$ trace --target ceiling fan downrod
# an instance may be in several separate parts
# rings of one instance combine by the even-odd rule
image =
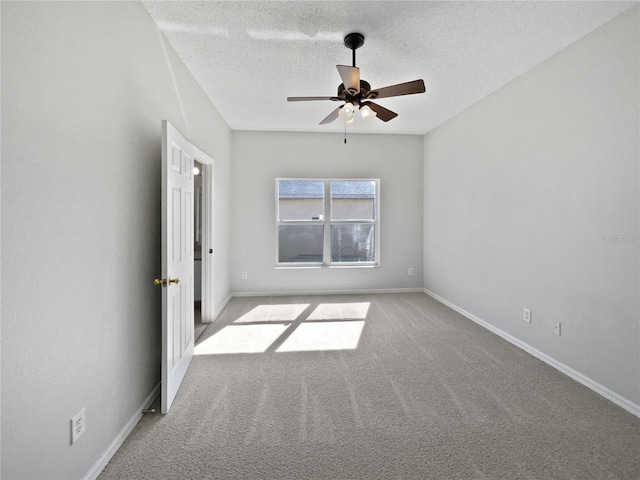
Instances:
[[[348,48],[352,50],[352,66],[356,68],[356,50],[361,47],[364,43],[364,35],[355,32],[347,34],[344,38],[344,45]]]

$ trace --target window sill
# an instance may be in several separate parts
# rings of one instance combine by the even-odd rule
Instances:
[[[363,269],[380,268],[380,265],[376,263],[377,264],[344,264],[340,265],[336,264],[329,265],[323,264],[279,264],[275,266],[276,270],[308,269]]]

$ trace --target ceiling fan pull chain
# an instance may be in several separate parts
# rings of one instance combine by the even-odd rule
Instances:
[[[344,125],[344,141],[345,145],[347,143],[346,130],[347,126],[346,128],[346,122]]]

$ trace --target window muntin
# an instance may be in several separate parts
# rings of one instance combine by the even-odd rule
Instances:
[[[276,266],[379,266],[379,179],[338,180],[324,179],[276,179],[276,215],[277,227],[276,250]]]

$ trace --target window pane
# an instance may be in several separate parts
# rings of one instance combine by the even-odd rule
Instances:
[[[282,221],[289,220],[322,220],[324,217],[324,181],[296,180],[278,180],[278,219]]]
[[[346,262],[375,262],[374,224],[344,224],[344,225],[331,225],[331,255],[333,263]]]
[[[331,181],[331,218],[335,220],[375,220],[375,181]]]
[[[278,228],[278,250],[279,248],[278,261],[281,263],[290,263],[311,262],[322,263],[323,257],[324,225],[280,225]]]

